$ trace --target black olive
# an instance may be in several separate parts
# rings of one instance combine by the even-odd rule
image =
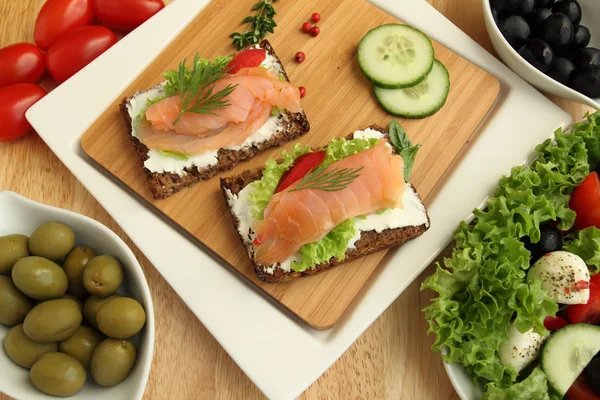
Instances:
[[[554,56],[552,48],[546,43],[538,39],[532,39],[524,46],[519,49],[518,52],[524,59],[536,68],[543,72],[548,72],[552,68],[554,60]]]
[[[579,3],[575,0],[560,0],[553,5],[552,12],[565,14],[571,21],[575,25],[579,24],[581,20],[582,16],[582,12]]]
[[[594,394],[600,395],[600,359],[595,358],[588,364],[584,371],[584,376],[587,384]]]
[[[530,28],[526,21],[522,16],[512,15],[501,21],[499,25],[499,28],[505,38],[513,48],[517,49],[524,45],[529,39],[531,33]]]
[[[573,38],[574,32],[574,28],[572,23],[566,15],[559,13],[555,13],[548,17],[544,23],[543,28],[542,36],[541,38],[552,47],[555,48],[564,47],[570,44]]]
[[[536,243],[531,243],[528,236],[523,238],[526,249],[530,251],[531,255],[530,263],[532,264],[544,255],[550,252],[556,251],[562,249],[562,237],[558,229],[548,224],[540,226],[540,240]]]
[[[575,54],[573,58],[573,63],[577,68],[581,68],[590,65],[600,65],[600,50],[593,48],[585,48]]]
[[[591,39],[591,35],[589,29],[582,25],[578,25],[575,29],[574,35],[574,39],[571,46],[575,49],[582,49],[587,47]]]
[[[535,9],[535,0],[522,0],[522,1],[518,7],[514,10],[514,12],[520,15],[525,16],[530,15]]]
[[[552,69],[548,72],[548,76],[557,81],[565,85],[569,85],[569,78],[571,74],[575,67],[571,61],[563,57],[555,57],[554,62]]]
[[[516,9],[520,4],[523,0],[490,0],[490,4],[491,8],[497,11],[507,11]]]
[[[530,26],[532,33],[533,37],[538,37],[542,35],[543,29],[543,25],[546,20],[553,13],[549,9],[541,8],[536,8],[532,14],[528,16],[527,20]]]
[[[575,90],[589,97],[596,98],[600,97],[600,65],[589,65],[584,67],[575,69],[570,76],[570,86]]]
[[[536,0],[535,2],[536,8],[543,8],[550,9],[554,3],[555,0]]]

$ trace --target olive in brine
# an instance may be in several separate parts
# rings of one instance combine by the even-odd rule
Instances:
[[[536,68],[543,72],[548,72],[552,68],[554,60],[554,54],[552,48],[544,42],[538,39],[534,39],[529,41],[526,45],[519,49],[518,53],[528,62]]]
[[[536,8],[541,8],[550,9],[553,5],[555,1],[556,0],[536,0],[535,2]]]
[[[105,338],[102,334],[86,326],[80,326],[72,336],[59,343],[58,346],[59,351],[63,353],[68,354],[75,358],[82,363],[87,369],[90,363],[91,357],[96,348]]]
[[[44,393],[54,396],[59,396],[61,397],[70,396],[80,391],[84,384],[86,379],[86,373],[82,364],[74,358],[66,354],[56,352],[43,354],[30,370],[30,375],[33,385]]]
[[[572,41],[574,34],[574,29],[573,24],[567,16],[563,14],[557,13],[549,16],[545,21],[543,26],[541,39],[553,48],[559,48],[568,46]]]
[[[522,0],[518,7],[513,11],[517,14],[525,17],[531,14],[535,9],[535,0]]]
[[[530,263],[533,265],[537,260],[545,254],[559,250],[562,248],[562,237],[559,231],[551,225],[542,225],[540,228],[540,240],[536,243],[531,243],[528,236],[523,239],[526,249],[530,251],[531,255]]]
[[[83,315],[88,323],[94,327],[98,328],[96,317],[99,309],[110,300],[117,297],[121,296],[117,293],[107,297],[101,298],[94,296],[90,296],[85,302],[83,308]]]
[[[553,4],[552,11],[555,13],[561,13],[567,16],[574,25],[576,25],[580,23],[582,16],[582,12],[581,8],[579,4],[576,0],[560,0]]]
[[[73,301],[77,306],[77,307],[82,314],[83,312],[83,303],[77,298],[69,294],[65,294],[61,299],[67,299]]]
[[[47,259],[36,256],[31,256],[20,259],[14,266],[11,273],[13,282],[18,289],[26,295],[37,300],[44,300],[60,298],[66,293],[67,287],[67,277],[63,269],[53,262]]]
[[[589,44],[591,39],[591,34],[588,28],[582,25],[578,25],[575,29],[574,38],[572,45],[577,50],[586,48]]]
[[[490,0],[490,5],[493,10],[500,11],[508,11],[513,10],[519,6],[522,0]]]
[[[68,279],[68,287],[67,292],[74,296],[82,299],[88,294],[83,284],[82,275],[83,277],[83,271],[88,262],[96,256],[96,253],[90,248],[86,246],[76,246],[66,257],[63,263],[63,267]]]
[[[113,386],[118,384],[125,380],[131,371],[135,363],[136,357],[136,351],[133,345],[127,340],[113,339],[109,338],[100,343],[92,355],[91,364],[91,372],[92,376],[97,383],[102,386]]]
[[[548,76],[557,81],[565,85],[569,85],[569,78],[575,67],[571,61],[565,58],[561,57],[556,57],[552,69],[548,72]]]
[[[586,67],[590,65],[600,65],[600,50],[595,48],[584,48],[576,53],[573,58],[573,63],[576,68],[581,68]]]
[[[541,36],[542,31],[545,20],[553,13],[549,10],[544,8],[538,8],[531,14],[527,18],[527,22],[529,23],[532,34],[534,37]]]
[[[96,321],[101,332],[108,336],[113,338],[126,339],[138,333],[142,328],[146,321],[146,315],[144,309],[141,304],[132,298],[123,297],[119,297],[111,300],[102,306],[99,310],[96,316]]]
[[[83,272],[83,284],[86,290],[91,294],[98,297],[105,297],[115,293],[122,283],[124,276],[123,268],[118,260],[114,257],[107,255],[102,255],[94,258],[88,262]]]
[[[82,315],[78,308],[76,303],[71,300],[65,299],[45,301],[34,307],[26,316],[23,325],[24,330],[27,336],[36,341],[41,342],[58,342],[66,339],[75,333],[81,324],[82,320]]]
[[[517,49],[526,44],[530,37],[531,33],[530,27],[524,18],[516,15],[511,15],[500,22],[499,28],[504,37],[513,48]]]
[[[15,234],[0,237],[0,274],[9,274],[13,266],[20,259],[29,256],[28,243],[28,237],[24,235]]]
[[[0,323],[11,326],[22,323],[26,315],[33,307],[32,301],[20,292],[9,277],[5,276],[0,276]]]
[[[58,260],[63,258],[70,252],[74,245],[75,239],[75,235],[72,229],[68,226],[62,223],[56,222],[48,222],[37,228],[32,234],[29,240],[29,250],[31,254],[53,260]]]
[[[575,90],[589,97],[596,98],[600,97],[600,65],[591,65],[581,68],[576,68],[571,75],[570,80],[570,86]]]
[[[12,327],[6,334],[3,341],[4,349],[11,360],[22,367],[27,368],[31,368],[33,365],[43,354],[57,351],[58,347],[56,342],[42,343],[34,341],[27,336],[24,332],[22,324]]]

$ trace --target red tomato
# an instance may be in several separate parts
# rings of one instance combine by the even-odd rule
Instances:
[[[565,400],[600,400],[600,397],[593,393],[585,381],[583,374],[578,377],[578,378],[569,389],[565,395]]]
[[[39,100],[46,95],[46,91],[38,85],[26,83],[8,86],[0,89],[0,120],[2,124],[0,131],[0,141],[10,141],[21,137],[30,132],[32,128],[25,117],[25,112],[34,104]]]
[[[592,284],[600,285],[600,273],[596,273],[598,274],[591,276],[590,281],[591,285]]]
[[[41,9],[36,21],[34,35],[34,39],[37,45],[43,50],[47,50],[63,36],[67,33],[77,28],[92,24],[94,17],[92,0],[48,0]]]
[[[164,8],[163,0],[93,0],[94,8],[97,16],[103,25],[116,30],[120,30],[128,32],[136,28],[159,11]]]
[[[251,68],[260,66],[262,62],[266,59],[266,51],[263,49],[248,49],[237,54],[230,62],[225,69],[231,74],[236,74],[240,70],[244,68]]]
[[[559,316],[555,316],[557,317],[546,317],[544,321],[544,327],[547,329],[552,331],[560,329],[568,325],[570,323],[563,318]]]
[[[112,46],[117,42],[117,37],[110,29],[100,26],[85,26],[77,29],[67,34],[51,47],[46,54],[46,62],[48,69],[52,75],[58,82],[62,83],[80,70]]]
[[[0,88],[19,83],[36,83],[42,77],[46,70],[44,55],[43,51],[34,45],[29,43],[17,43],[0,49]]]
[[[573,324],[580,323],[590,323],[596,325],[600,325],[600,286],[590,282],[590,297],[587,304],[570,305],[566,308],[566,312],[569,322]]]
[[[587,176],[580,186],[575,189],[572,195],[569,203],[569,207],[576,212],[577,216],[574,226],[578,229],[584,229],[591,226],[595,226],[600,228],[600,180],[597,173],[594,171]]]

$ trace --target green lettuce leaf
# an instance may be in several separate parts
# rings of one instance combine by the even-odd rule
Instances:
[[[497,388],[507,388],[517,380],[515,369],[503,367],[497,354],[498,347],[507,340],[507,329],[513,320],[519,331],[523,332],[534,327],[538,333],[544,333],[543,323],[544,317],[557,313],[557,304],[548,298],[538,280],[528,284],[526,278],[530,256],[520,238],[527,236],[533,244],[540,240],[540,224],[560,219],[559,229],[567,230],[574,224],[575,212],[567,206],[573,189],[583,181],[596,161],[600,159],[600,113],[588,116],[586,121],[576,125],[571,135],[557,130],[554,140],[548,140],[536,147],[537,159],[529,165],[512,168],[511,175],[501,178],[494,195],[488,200],[486,209],[474,211],[475,219],[472,224],[461,223],[455,234],[455,246],[451,256],[444,260],[444,267],[437,265],[436,272],[425,280],[421,289],[430,289],[437,293],[431,304],[423,310],[429,323],[429,333],[435,334],[434,351],[446,349],[445,362],[460,362],[474,378],[483,383],[493,382]],[[592,253],[599,245],[596,232],[581,232],[578,237],[566,242],[565,246],[595,264],[599,262]]]
[[[549,391],[547,377],[540,367],[538,365],[527,378],[520,382],[502,389],[493,383],[487,384],[487,391],[482,400],[554,400],[559,398]]]
[[[347,246],[350,240],[356,233],[355,219],[349,219],[335,228],[326,235],[321,241],[304,245],[299,251],[302,257],[302,261],[293,261],[291,267],[294,271],[302,272],[317,265],[328,261],[334,257],[340,260],[344,259]]]
[[[570,233],[564,238],[563,249],[579,256],[585,261],[589,268],[592,275],[595,275],[600,269],[600,229],[593,226],[585,229]]]
[[[185,160],[189,160],[189,155],[169,151],[159,150],[159,153],[164,156],[178,158],[176,159],[187,161]]]

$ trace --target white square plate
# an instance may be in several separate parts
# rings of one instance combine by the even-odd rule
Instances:
[[[402,20],[422,30],[432,38],[500,78],[503,90],[480,135],[429,207],[432,227],[421,239],[411,242],[387,258],[385,264],[347,314],[332,330],[322,332],[314,331],[294,319],[249,285],[234,272],[206,252],[200,244],[183,235],[177,227],[151,209],[88,159],[80,148],[80,137],[128,85],[203,8],[209,0],[177,0],[27,111],[27,118],[47,144],[120,225],[241,368],[267,397],[275,399],[291,399],[299,395],[341,356],[344,352],[401,293],[450,241],[458,222],[468,217],[474,207],[481,205],[493,190],[499,177],[513,166],[527,162],[532,156],[532,149],[558,127],[570,123],[570,117],[517,76],[423,0],[370,0],[373,4]]]

